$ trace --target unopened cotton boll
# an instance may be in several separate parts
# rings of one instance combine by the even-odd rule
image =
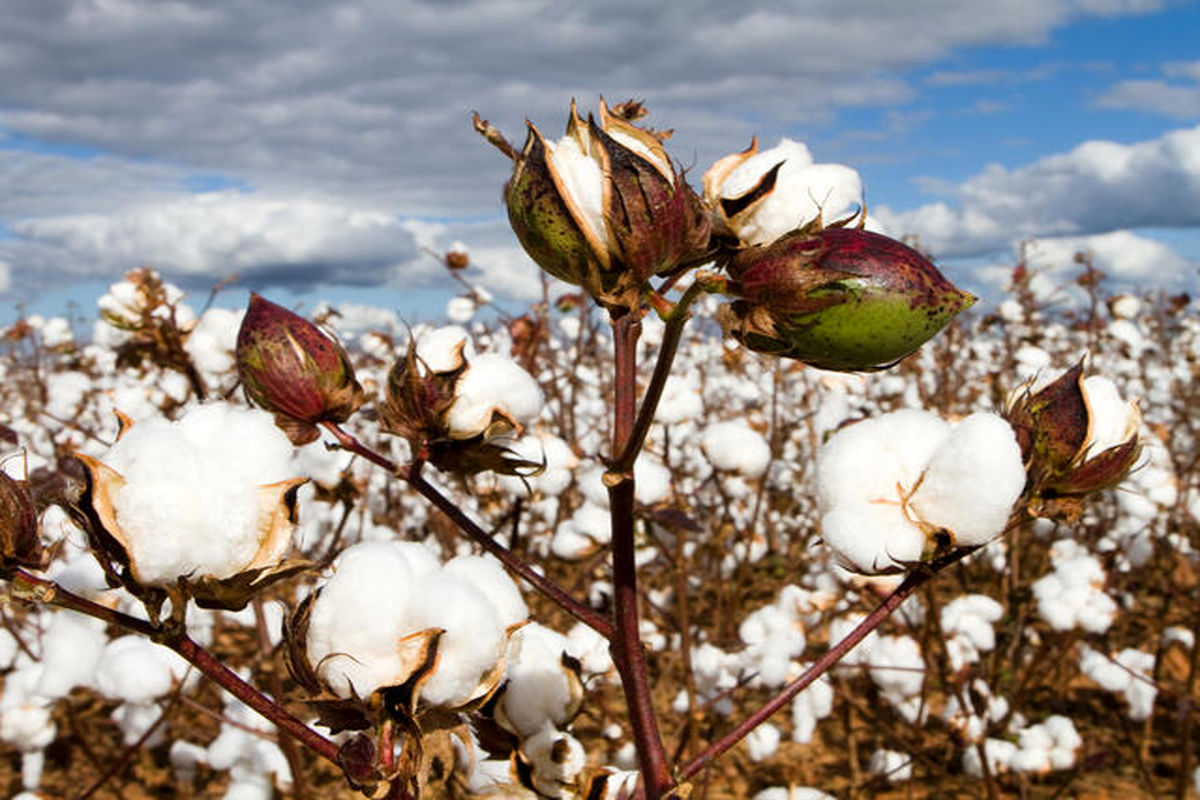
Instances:
[[[707,426],[700,442],[705,454],[715,468],[738,473],[752,478],[761,476],[766,470],[771,456],[769,445],[760,434],[744,422],[732,421]]]

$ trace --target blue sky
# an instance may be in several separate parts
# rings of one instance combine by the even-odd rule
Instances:
[[[1087,249],[1116,280],[1137,288],[1193,288],[1200,263],[1200,11],[1196,3],[1143,0],[1010,0],[975,4],[936,0],[848,3],[612,2],[591,7],[549,0],[463,0],[451,3],[309,0],[300,7],[240,0],[14,0],[0,24],[0,196],[0,320],[12,320],[16,307],[59,314],[70,299],[87,312],[105,286],[131,267],[153,265],[202,301],[210,285],[234,272],[242,277],[225,302],[241,303],[249,287],[297,302],[369,300],[426,320],[437,316],[444,293],[438,263],[423,253],[461,240],[470,246],[480,281],[516,304],[539,291],[533,266],[516,247],[498,200],[507,163],[470,130],[468,111],[477,109],[519,143],[527,116],[548,134],[560,131],[571,96],[590,108],[598,97],[645,99],[655,126],[676,128],[671,150],[696,181],[710,162],[759,135],[765,147],[786,136],[806,142],[816,161],[845,163],[861,172],[871,210],[893,235],[916,234],[957,282],[988,293],[1023,239],[1037,239],[1038,267],[1067,283],[1073,249]]]

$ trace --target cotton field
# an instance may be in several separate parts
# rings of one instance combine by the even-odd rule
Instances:
[[[148,270],[113,285],[94,320],[25,317],[6,331],[0,418],[5,445],[5,598],[0,639],[2,788],[21,799],[89,796],[352,797],[378,784],[425,797],[621,797],[637,787],[637,740],[604,625],[615,604],[606,456],[611,431],[611,335],[599,314],[569,297],[506,316],[473,296],[450,303],[451,324],[410,326],[388,310],[330,306],[313,312],[340,340],[362,397],[342,425],[297,448],[268,413],[246,404],[234,356],[242,312],[200,308]],[[1008,300],[968,316],[886,373],[833,373],[747,351],[713,324],[717,300],[699,299],[635,466],[635,565],[640,582],[640,628],[654,711],[666,751],[694,797],[1063,796],[1190,796],[1200,779],[1194,723],[1198,656],[1195,375],[1200,361],[1200,319],[1188,297],[1110,296],[1093,281],[1083,303],[1052,303],[1020,269]],[[1008,516],[1027,479],[1010,420],[1015,399],[1049,384],[1085,356],[1098,455],[1137,427],[1137,463],[1118,486],[1079,494],[1046,492],[1041,506]],[[451,432],[438,452],[415,453],[386,388],[402,378],[430,389]],[[836,665],[789,687],[912,574],[930,573]],[[202,654],[316,736],[311,742],[282,730],[212,682]],[[652,312],[642,322],[638,387],[644,390],[667,328]],[[524,578],[464,535],[458,516],[530,569]],[[716,754],[708,749],[769,701],[780,710]],[[939,536],[958,536],[931,554],[924,542],[935,520]],[[430,462],[411,484],[398,477],[414,459]],[[559,587],[574,603],[566,607],[529,580]],[[459,442],[487,443],[469,464]],[[970,555],[939,567],[947,546]]]

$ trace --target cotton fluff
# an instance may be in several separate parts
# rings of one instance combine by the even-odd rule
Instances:
[[[701,445],[711,464],[718,469],[738,473],[752,478],[761,476],[766,470],[771,457],[770,448],[763,436],[741,420],[707,425],[701,440]]]
[[[563,658],[570,648],[567,637],[537,623],[530,623],[517,630],[508,642],[505,673],[505,687],[497,705],[497,713],[519,737],[531,736],[548,724],[560,728],[566,725],[576,708],[581,685],[565,665]]]
[[[753,245],[770,243],[782,235],[821,215],[828,221],[844,217],[857,207],[863,192],[858,172],[849,167],[834,163],[816,164],[805,144],[784,137],[776,147],[762,151],[748,158],[729,173],[717,188],[720,199],[742,197],[756,187],[767,172],[782,163],[775,180],[775,188],[752,213],[739,220],[736,232],[744,243]],[[711,193],[706,185],[706,195]]]
[[[976,413],[954,427],[928,411],[904,410],[859,422],[836,433],[818,452],[817,499],[822,515],[822,537],[846,568],[869,574],[898,569],[920,559],[927,548],[926,528],[949,529],[958,547],[983,544],[1001,532],[1026,480],[1021,455],[1010,426],[995,414]]]
[[[219,376],[232,371],[235,366],[235,357],[234,353],[238,331],[245,313],[244,308],[236,311],[213,307],[202,314],[185,342],[184,347],[197,369],[202,373],[209,376]]]
[[[978,662],[981,653],[991,651],[995,646],[995,632],[992,625],[1003,617],[1003,608],[1000,603],[988,596],[979,594],[971,594],[957,597],[942,608],[940,616],[940,626],[945,637],[945,646],[952,670],[957,671],[965,665]]]
[[[451,439],[468,439],[483,433],[491,424],[497,412],[518,425],[524,425],[536,417],[543,405],[542,392],[536,381],[523,369],[508,357],[498,354],[485,354],[469,360],[467,368],[455,385],[455,400],[445,415]]]
[[[910,779],[912,775],[912,757],[904,753],[892,750],[878,749],[871,754],[868,769],[872,775],[880,776],[890,781],[905,781]]]
[[[746,736],[744,743],[751,761],[759,762],[771,757],[777,750],[781,740],[781,733],[778,727],[769,723],[764,723],[755,728]]]
[[[487,674],[497,666],[504,652],[508,627],[525,618],[526,608],[515,585],[497,564],[481,557],[463,556],[440,566],[427,548],[413,542],[366,542],[346,549],[333,565],[333,574],[312,603],[307,633],[307,655],[318,676],[336,695],[367,697],[378,689],[404,683],[419,665],[422,632],[441,628],[436,669],[422,686],[421,699],[429,704],[454,706],[470,700]]]
[[[805,744],[810,743],[814,735],[817,723],[832,714],[834,695],[834,690],[827,676],[821,676],[796,696],[791,705],[791,715],[793,726],[792,740],[796,742]]]
[[[1132,648],[1125,648],[1113,658],[1083,644],[1080,650],[1080,671],[1107,691],[1122,694],[1127,702],[1129,717],[1134,720],[1144,720],[1152,714],[1157,691],[1153,678],[1155,658],[1153,654]]]
[[[761,790],[753,796],[752,800],[835,800],[834,796],[810,787],[792,787],[772,787]]]
[[[1018,733],[1018,749],[1009,760],[1009,767],[1017,772],[1038,773],[1068,769],[1074,766],[1077,752],[1082,745],[1082,740],[1070,719],[1060,715],[1053,715],[1041,723],[1021,729]]]
[[[292,447],[286,436],[275,425],[269,413],[220,403],[197,406],[177,422],[153,418],[132,426],[102,460],[124,478],[124,484],[115,489],[113,501],[117,522],[129,544],[131,560],[141,581],[150,585],[173,583],[178,577],[210,575],[221,580],[241,572],[255,557],[260,547],[260,500],[257,487],[288,479]]]
[[[1034,582],[1031,588],[1036,599],[1039,616],[1057,630],[1063,631],[1078,627],[1092,633],[1104,633],[1111,624],[1117,612],[1116,602],[1104,592],[1106,574],[1098,559],[1085,548],[1087,547],[1067,538],[1054,543],[1051,548],[1053,571]]]
[[[417,358],[432,372],[447,372],[461,367],[464,359],[468,360],[475,357],[475,350],[469,334],[465,329],[457,325],[453,325],[425,331],[415,337]]]

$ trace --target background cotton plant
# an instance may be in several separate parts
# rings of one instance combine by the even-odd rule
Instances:
[[[725,210],[681,190],[661,138],[645,128],[590,156],[610,159],[612,188],[630,203],[610,206],[603,246],[570,256],[582,279],[565,299],[493,317],[473,258],[442,258],[480,305],[455,326],[403,325],[392,312],[352,306],[268,315],[292,343],[247,398],[271,413],[247,411],[229,355],[235,314],[188,313],[182,293],[148,270],[127,281],[162,300],[119,336],[46,345],[43,324],[5,337],[0,435],[29,454],[15,519],[41,521],[39,547],[19,547],[21,524],[5,528],[3,576],[14,597],[0,629],[0,737],[16,756],[0,769],[10,791],[77,792],[82,781],[200,796],[395,792],[395,796],[615,797],[639,783],[662,797],[680,781],[709,796],[912,793],[1069,794],[1090,789],[1160,797],[1185,791],[1193,773],[1186,715],[1194,585],[1194,366],[1200,332],[1190,300],[1146,297],[1108,307],[1102,283],[1086,284],[1096,302],[1042,309],[1046,278],[1015,270],[1011,303],[964,319],[886,372],[850,375],[811,368],[799,350],[779,359],[742,335],[722,336],[713,317],[724,301],[755,304],[754,293],[732,296],[724,264],[759,259],[720,230],[701,250],[716,261],[696,272],[696,208],[714,225]],[[223,478],[261,461],[277,472],[239,477],[241,497],[265,480],[309,480],[284,510],[289,560],[278,575],[186,564],[164,566],[162,584],[128,570],[112,544],[121,508],[98,523],[87,477],[71,454],[108,459],[138,479],[189,473],[156,449],[122,461],[130,437],[192,426],[217,413],[191,447]],[[1076,364],[1059,406],[1094,415],[1091,432],[1005,398],[1037,398]],[[678,191],[677,236],[651,236],[668,221],[637,209],[633,190]],[[806,170],[810,178],[770,190],[785,206],[806,207],[818,178],[847,168]],[[884,367],[838,337],[818,361],[852,369]],[[787,259],[786,280],[821,280],[819,264],[805,250]],[[221,511],[157,491],[232,537]],[[636,108],[609,106],[609,130],[640,126]],[[560,209],[537,219],[539,226],[579,221]],[[136,421],[120,438],[114,403]],[[318,439],[295,453],[284,431]],[[282,402],[294,379],[308,403]],[[164,516],[153,543],[176,542]],[[905,266],[932,280],[925,263],[905,254]],[[1020,383],[1039,369],[1046,380],[1021,394]],[[192,481],[206,498],[218,478]],[[600,122],[583,144],[604,143]]]

